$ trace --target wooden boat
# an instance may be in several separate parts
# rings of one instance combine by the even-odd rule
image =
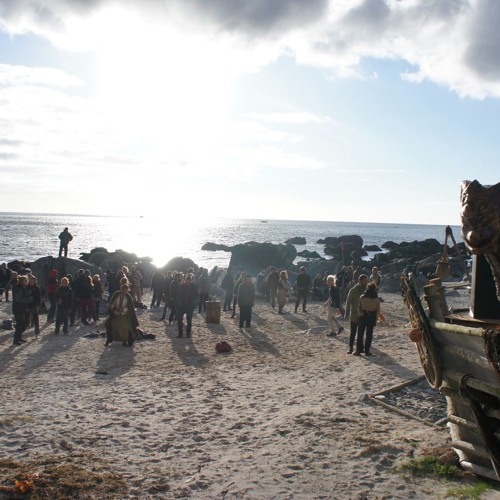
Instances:
[[[415,342],[428,383],[446,396],[448,410],[448,425],[452,439],[452,445],[458,455],[461,467],[484,477],[500,481],[500,184],[488,187],[481,186],[477,181],[463,181],[461,195],[462,236],[473,257],[472,279],[470,284],[471,296],[471,306],[467,309],[454,310],[447,304],[446,289],[452,285],[445,283],[439,278],[434,279],[425,287],[422,302],[413,277],[402,277],[402,294],[408,308],[411,324],[410,339]]]

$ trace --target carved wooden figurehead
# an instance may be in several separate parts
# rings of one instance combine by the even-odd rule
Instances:
[[[497,298],[500,302],[500,183],[490,186],[483,186],[475,179],[474,181],[463,181],[461,187],[461,210],[462,238],[472,254],[484,255],[491,269],[495,283]]]

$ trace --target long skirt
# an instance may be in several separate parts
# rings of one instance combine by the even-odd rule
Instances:
[[[129,335],[132,330],[130,319],[127,313],[126,315],[113,316],[112,321],[112,331],[113,339],[118,341],[122,341],[128,342],[129,338]]]

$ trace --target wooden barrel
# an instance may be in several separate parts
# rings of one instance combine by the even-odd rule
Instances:
[[[220,323],[221,309],[220,301],[206,301],[206,323]]]

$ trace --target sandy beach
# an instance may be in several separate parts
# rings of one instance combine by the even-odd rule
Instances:
[[[387,322],[376,326],[372,358],[347,355],[347,333],[329,339],[325,312],[319,301],[308,304],[308,313],[293,313],[293,304],[288,304],[282,317],[262,299],[257,300],[250,330],[240,330],[236,321],[223,311],[220,324],[206,323],[204,315],[194,314],[192,339],[178,338],[176,326],[161,321],[161,309],[138,310],[141,329],[156,336],[156,340],[138,340],[131,349],[115,343],[105,348],[103,336],[84,336],[104,332],[103,324],[72,327],[69,336],[53,336],[53,328],[41,317],[42,334],[35,340],[32,328],[25,333],[26,345],[12,346],[12,331],[0,330],[0,370],[2,374],[0,438],[2,486],[13,486],[13,479],[31,478],[34,496],[53,487],[51,498],[67,498],[72,493],[77,498],[245,498],[254,499],[327,498],[444,498],[451,484],[437,477],[414,477],[397,469],[403,464],[449,446],[448,430],[438,430],[373,404],[366,396],[423,375],[415,347],[408,339],[407,311],[399,294],[383,294],[382,310]],[[216,354],[215,343],[226,338],[234,349],[230,354]],[[9,316],[11,304],[0,303],[0,321]]]

